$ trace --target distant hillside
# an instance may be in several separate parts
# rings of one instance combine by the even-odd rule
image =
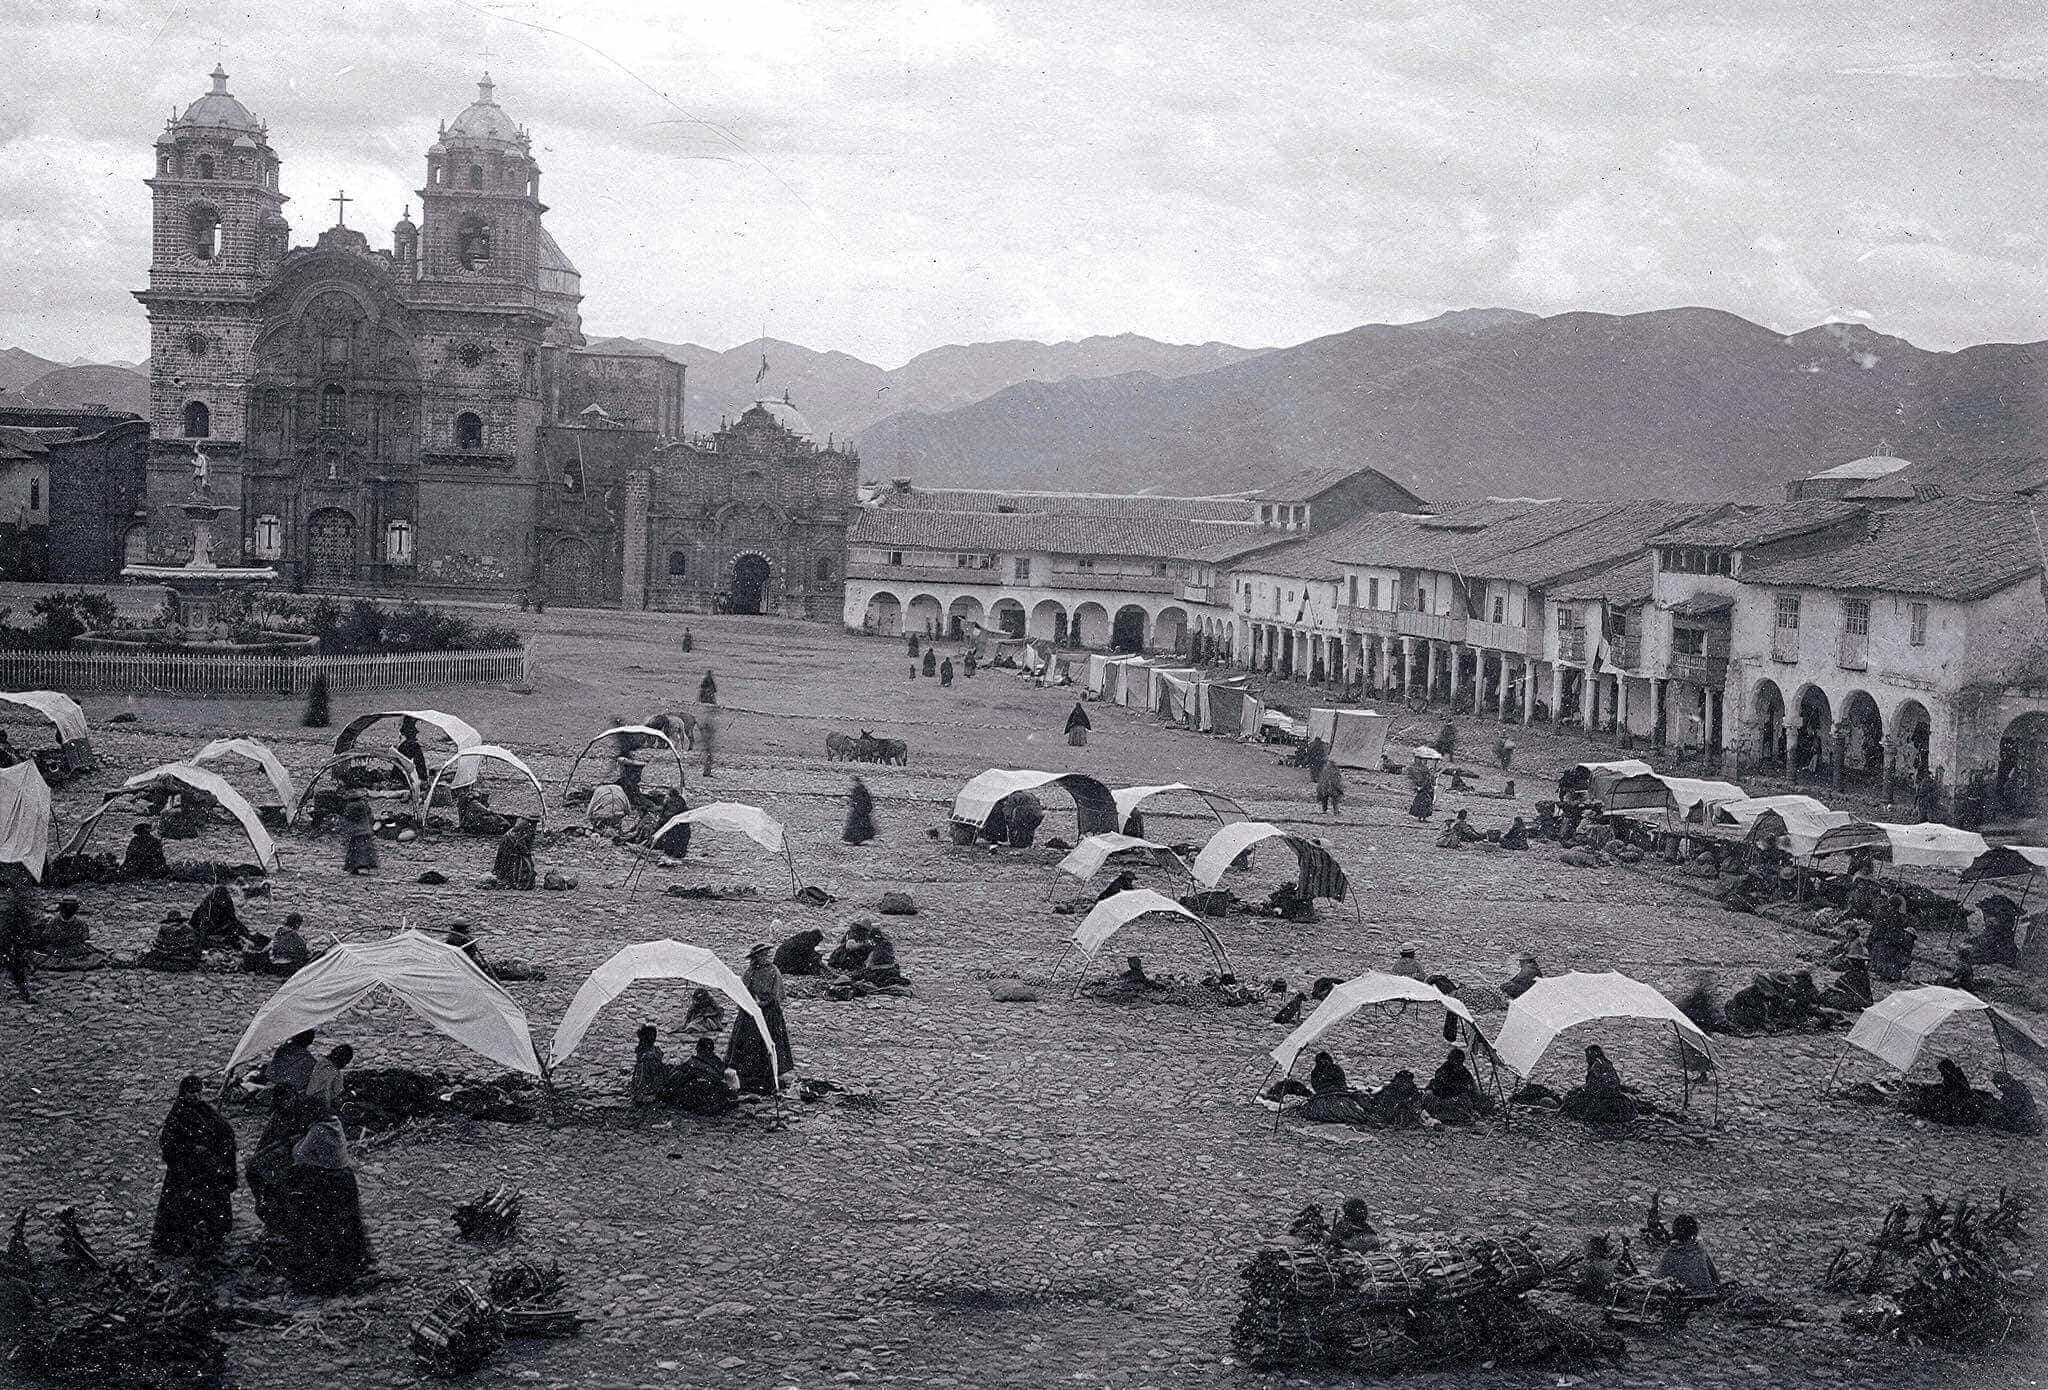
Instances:
[[[1167,377],[1208,370],[1257,355],[1257,351],[1219,343],[1178,345],[1129,334],[1050,344],[1019,340],[942,347],[925,353],[892,371],[839,352],[822,352],[774,339],[721,352],[693,344],[674,344],[651,339],[592,339],[592,347],[658,352],[686,364],[686,416],[691,432],[707,432],[763,395],[780,398],[786,391],[820,435],[847,436],[894,412],[911,409],[937,412],[967,405],[1020,382],[1103,377],[1140,370]],[[764,354],[770,367],[766,378],[755,382]]]
[[[1018,385],[962,409],[894,414],[858,435],[865,473],[968,486],[1191,491],[1240,491],[1300,467],[1350,462],[1375,466],[1425,497],[1521,495],[1717,497],[1776,493],[1781,482],[1876,450],[1881,439],[1908,457],[2034,448],[2048,412],[2043,344],[1929,352],[1858,326],[1827,325],[1788,337],[1720,311],[1688,308],[1625,316],[1575,312],[1542,319],[1507,311],[1467,311],[1408,326],[1370,325],[1173,380],[1150,374]]]
[[[104,365],[85,365],[49,369],[24,385],[13,387],[0,394],[0,404],[20,406],[73,407],[94,403],[147,416],[149,412],[149,379],[145,373],[124,367]],[[7,355],[0,351],[0,361]]]
[[[59,363],[42,358],[19,348],[0,349],[0,391],[12,392],[63,366]]]

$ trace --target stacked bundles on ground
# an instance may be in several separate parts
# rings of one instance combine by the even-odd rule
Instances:
[[[1246,1286],[1243,1307],[1231,1333],[1234,1345],[1254,1366],[1263,1368],[1328,1366],[1373,1374],[1428,1369],[1481,1360],[1517,1365],[1573,1363],[1620,1355],[1624,1343],[1612,1333],[1580,1326],[1528,1303],[1524,1296],[1544,1281],[1551,1267],[1524,1237],[1456,1238],[1426,1235],[1387,1241],[1380,1249],[1360,1252],[1289,1236],[1264,1245],[1241,1267]]]
[[[1838,1251],[1824,1281],[1834,1290],[1864,1294],[1866,1301],[1842,1314],[1846,1326],[1907,1342],[1996,1343],[2032,1333],[2040,1305],[2030,1278],[2016,1270],[2027,1242],[2028,1201],[2002,1187],[1989,1205],[1962,1197],[1940,1200],[1924,1195],[1917,1216],[1904,1202],[1892,1205],[1865,1258],[1847,1249]]]

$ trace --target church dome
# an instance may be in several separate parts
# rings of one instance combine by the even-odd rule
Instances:
[[[213,90],[191,104],[180,119],[181,125],[211,127],[252,132],[261,132],[261,123],[236,99],[227,92],[227,74],[218,63],[211,76]]]
[[[759,400],[742,416],[744,420],[757,414],[792,434],[807,439],[814,437],[812,427],[798,409],[787,400]]]
[[[479,139],[516,143],[522,138],[519,128],[494,100],[494,84],[487,72],[478,83],[478,98],[461,112],[443,133],[443,138]]]

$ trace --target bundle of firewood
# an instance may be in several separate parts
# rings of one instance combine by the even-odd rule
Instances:
[[[1619,1337],[1575,1326],[1527,1304],[1524,1297],[1548,1277],[1554,1265],[1523,1234],[1460,1240],[1438,1234],[1388,1239],[1378,1249],[1361,1252],[1329,1245],[1319,1222],[1303,1213],[1289,1235],[1263,1245],[1241,1268],[1247,1289],[1231,1340],[1253,1365],[1261,1368],[1330,1366],[1379,1375],[1488,1360],[1502,1364],[1567,1363],[1620,1352]]]
[[[523,1202],[523,1192],[501,1184],[456,1207],[453,1218],[463,1238],[501,1240],[509,1237],[516,1231]]]
[[[544,1266],[531,1262],[520,1262],[493,1270],[489,1280],[490,1299],[500,1310],[507,1336],[560,1338],[576,1335],[589,1319],[562,1305],[566,1282],[557,1262]]]
[[[468,1282],[460,1282],[432,1308],[412,1322],[411,1335],[416,1363],[423,1374],[444,1378],[468,1374],[482,1367],[505,1339],[500,1311]]]

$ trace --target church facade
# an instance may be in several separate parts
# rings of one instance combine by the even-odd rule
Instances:
[[[180,510],[201,453],[213,499],[236,505],[242,562],[271,564],[294,589],[501,598],[529,593],[554,603],[809,613],[817,584],[841,581],[856,460],[812,441],[792,407],[762,402],[708,439],[686,434],[683,365],[657,355],[593,350],[582,335],[580,273],[548,232],[531,136],[498,105],[491,80],[427,148],[418,224],[405,209],[382,248],[346,223],[347,198],[338,195],[336,222],[310,246],[291,247],[277,151],[217,67],[211,87],[157,137],[149,288],[137,293],[151,324],[151,430],[145,489],[107,564],[185,562],[191,531]],[[233,561],[233,547],[215,540],[216,559]]]

